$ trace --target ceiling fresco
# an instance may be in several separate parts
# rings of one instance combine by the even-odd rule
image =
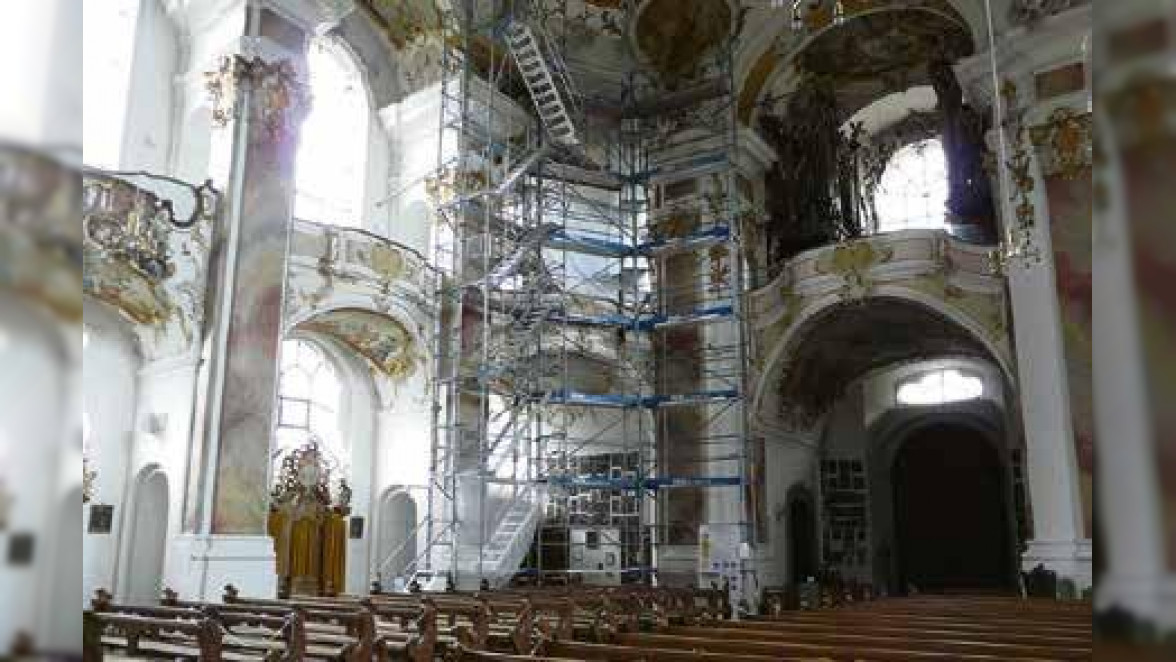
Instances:
[[[405,379],[415,372],[422,360],[420,349],[413,335],[398,321],[390,317],[359,309],[339,309],[316,316],[298,325],[295,330],[322,334],[335,340],[364,358],[378,371],[395,379]]]
[[[642,57],[669,82],[691,77],[702,59],[719,46],[730,33],[732,24],[732,12],[726,0],[650,0],[638,10],[634,31],[636,44]]]
[[[387,37],[397,48],[401,48],[423,36],[435,32],[440,28],[442,16],[438,0],[360,0],[358,4],[366,10]]]
[[[796,423],[810,424],[831,407],[851,383],[873,370],[908,361],[944,357],[972,357],[992,360],[983,344],[962,327],[924,306],[894,299],[872,298],[867,301],[845,304],[829,311],[810,321],[798,333],[798,339],[788,354],[793,359],[784,368],[779,384],[780,401],[788,407],[784,417]]]

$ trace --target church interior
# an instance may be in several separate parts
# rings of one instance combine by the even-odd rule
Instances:
[[[0,181],[22,167],[31,191],[51,180],[82,207],[60,233],[74,244],[73,294],[18,269],[0,270],[0,354],[29,374],[50,374],[62,359],[85,367],[67,378],[0,380],[0,436],[14,442],[51,423],[81,470],[32,506],[0,511],[12,565],[19,531],[59,552],[4,580],[17,594],[41,586],[40,608],[1,605],[0,650],[25,636],[96,659],[417,660],[1007,660],[1092,658],[1092,615],[1109,609],[1160,627],[1176,627],[1176,492],[1172,415],[1156,391],[1173,351],[1130,302],[1174,267],[1147,249],[1172,241],[1170,186],[1125,196],[1104,181],[1171,159],[1173,122],[1149,134],[1136,79],[1107,77],[1125,101],[1094,118],[1093,55],[1143,64],[1176,46],[1176,21],[1149,1],[1120,1],[1093,33],[1093,2],[1078,0],[104,0],[77,4],[82,17],[82,149],[70,160],[11,148],[0,157]],[[52,470],[55,456],[13,453],[0,475],[9,486]],[[15,266],[45,247],[4,239],[0,259]],[[1100,287],[1117,312],[1096,325],[1091,296]],[[1093,492],[1095,445],[1111,490]],[[1096,365],[1129,366],[1095,386]],[[1117,339],[1093,354],[1095,326]],[[1140,344],[1165,353],[1168,361],[1143,361]],[[1094,288],[1095,262],[1116,274]],[[1095,563],[1095,511],[1104,534]],[[36,625],[47,604],[69,604]],[[1136,248],[1117,247],[1130,226]]]

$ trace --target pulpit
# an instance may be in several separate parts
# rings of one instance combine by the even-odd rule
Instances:
[[[350,512],[351,491],[345,480],[339,480],[333,494],[331,488],[331,469],[317,442],[312,440],[302,447],[288,453],[283,460],[278,479],[272,491],[267,530],[274,543],[279,597],[304,596],[333,596],[342,591],[345,585],[346,569],[347,517]]]

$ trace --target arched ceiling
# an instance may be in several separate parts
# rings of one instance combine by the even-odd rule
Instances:
[[[325,312],[298,324],[294,330],[326,335],[369,362],[376,371],[395,379],[403,379],[414,373],[423,359],[420,348],[415,337],[401,322],[391,317],[365,310],[345,308]]]
[[[953,62],[974,52],[974,37],[967,23],[947,0],[922,0],[906,3],[866,1],[847,5],[847,16],[839,23],[826,23],[800,32],[785,25],[750,64],[739,94],[740,117],[748,123],[759,106],[770,106],[777,99],[786,99],[798,80],[811,76],[826,77],[834,83],[838,93],[838,103],[844,119],[881,97],[928,82],[927,64],[937,59]]]
[[[727,0],[649,0],[640,5],[635,18],[634,39],[641,58],[666,81],[671,82],[691,76],[704,57],[714,51],[729,35],[732,27],[732,12]]]
[[[817,316],[798,331],[781,364],[777,388],[784,418],[794,423],[810,424],[827,411],[853,382],[870,372],[887,366],[917,360],[944,357],[971,357],[994,361],[983,344],[964,328],[931,309],[916,303],[886,298],[874,298],[863,301],[837,306]]]

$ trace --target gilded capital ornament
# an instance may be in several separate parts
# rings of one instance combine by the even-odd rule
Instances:
[[[244,88],[252,90],[256,96],[250,114],[261,129],[261,136],[273,144],[292,140],[296,135],[298,126],[310,108],[311,100],[306,84],[302,81],[297,68],[290,59],[268,62],[257,56],[250,58],[240,55],[223,57],[217,71],[205,72],[206,87],[213,103],[212,117],[214,126],[221,128],[240,118],[242,110],[239,100],[240,91]]]

